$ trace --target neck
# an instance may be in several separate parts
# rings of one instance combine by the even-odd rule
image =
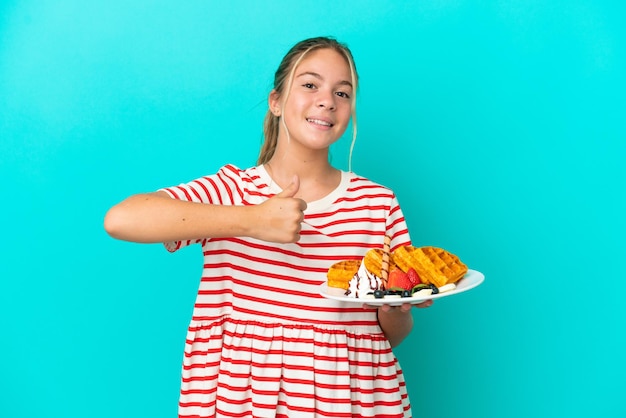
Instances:
[[[282,178],[291,179],[295,174],[302,180],[313,179],[328,176],[337,170],[330,165],[326,156],[322,159],[297,159],[293,157],[284,155],[280,156],[275,154],[265,166],[270,168],[273,176],[277,177],[275,180]]]
[[[300,187],[298,193],[294,196],[309,202],[317,200],[325,196],[334,190],[339,184],[341,180],[341,172],[329,164],[326,153],[324,159],[297,159],[292,156],[280,155],[275,154],[268,163],[264,164],[265,168],[272,179],[277,185],[283,189],[287,187],[292,181],[295,174],[300,178]]]

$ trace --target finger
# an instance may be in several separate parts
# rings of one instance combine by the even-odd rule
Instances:
[[[295,174],[294,176],[291,183],[284,189],[279,193],[275,196],[282,197],[292,197],[298,192],[300,185],[299,177]]]
[[[304,212],[307,208],[307,204],[304,200],[300,199],[297,200],[301,201],[299,203],[299,207],[302,212]]]
[[[427,308],[433,305],[434,301],[431,299],[432,300],[427,300],[421,303],[414,305],[418,308]]]
[[[389,310],[389,309],[388,305],[373,305],[365,303],[361,305],[363,309],[377,309],[382,308],[384,311],[386,306],[387,310]]]
[[[387,307],[387,309],[383,309],[383,311],[387,312],[391,310],[398,310],[403,313],[411,312],[410,311],[413,305],[409,303],[403,303],[400,305],[383,305]]]

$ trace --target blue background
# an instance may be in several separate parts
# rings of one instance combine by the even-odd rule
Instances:
[[[361,77],[357,142],[352,169],[394,189],[401,200],[416,244],[444,246],[486,275],[485,283],[471,292],[438,301],[431,309],[414,311],[416,329],[397,351],[406,374],[416,417],[626,417],[624,341],[625,178],[626,10],[621,1],[422,1],[418,2],[330,1],[100,1],[5,1],[0,4],[0,185],[2,241],[0,271],[0,415],[4,417],[175,417],[183,344],[200,273],[201,257],[198,247],[169,256],[162,246],[118,242],[106,236],[101,223],[107,209],[128,195],[186,181],[215,171],[226,162],[248,167],[255,162],[272,74],[287,48],[304,37],[331,34],[351,45]],[[333,162],[346,169],[349,137],[334,146]]]

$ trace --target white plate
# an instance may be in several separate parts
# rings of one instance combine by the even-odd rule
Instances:
[[[425,296],[420,296],[400,298],[383,298],[379,299],[373,298],[355,298],[346,296],[342,294],[333,294],[331,290],[330,294],[325,282],[320,287],[320,294],[326,298],[339,301],[378,306],[385,305],[398,306],[404,303],[417,304],[430,299],[436,299],[461,293],[472,289],[481,284],[484,280],[484,276],[481,272],[473,270],[468,270],[464,277],[457,282],[455,289],[447,292]]]

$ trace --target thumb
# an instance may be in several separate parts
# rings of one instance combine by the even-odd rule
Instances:
[[[300,185],[299,177],[295,174],[294,176],[291,183],[276,196],[281,197],[292,197],[298,192]]]

